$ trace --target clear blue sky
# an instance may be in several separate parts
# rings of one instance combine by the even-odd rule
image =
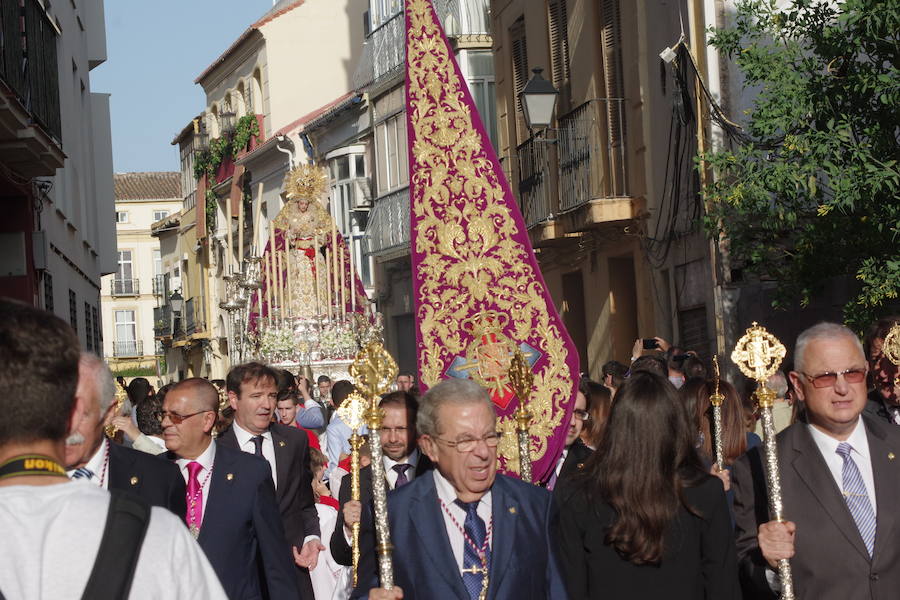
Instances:
[[[118,172],[179,170],[178,151],[170,143],[177,133],[206,106],[202,87],[193,83],[195,78],[249,26],[272,7],[272,0],[105,0],[108,61],[91,71],[91,91],[111,93],[111,117],[114,170]]]

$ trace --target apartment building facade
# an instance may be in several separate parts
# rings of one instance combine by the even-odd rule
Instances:
[[[658,53],[680,39],[683,15],[689,15],[689,1],[674,1],[661,6],[649,1],[600,0],[591,4],[569,0],[492,0],[499,153],[519,202],[546,281],[581,357],[582,369],[596,379],[604,362],[613,358],[627,363],[636,338],[659,336],[707,355],[717,352],[716,300],[710,246],[699,226],[703,210],[693,158],[696,153],[696,121],[676,109],[684,97],[690,109],[692,91],[680,88]],[[538,67],[558,92],[555,117],[549,129],[531,130],[522,109],[520,95]]]
[[[114,372],[130,368],[156,369],[161,353],[155,339],[154,309],[166,301],[170,293],[169,277],[164,269],[160,246],[156,238],[151,235],[154,223],[165,221],[182,207],[181,178],[179,172],[142,172],[114,174],[115,210],[117,241],[117,271],[102,278],[101,294],[103,331],[107,332],[102,352]]]
[[[103,353],[100,311],[100,276],[116,270],[109,96],[91,89],[91,71],[107,60],[103,0],[52,3],[38,0],[0,2],[0,89],[0,199],[6,216],[0,224],[0,293],[52,312],[71,323],[86,350]]]

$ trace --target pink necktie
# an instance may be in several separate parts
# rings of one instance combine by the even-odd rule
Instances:
[[[187,509],[186,522],[192,532],[195,533],[199,531],[202,521],[202,500],[203,496],[202,487],[198,479],[198,474],[203,468],[201,464],[195,461],[191,461],[187,466],[189,477],[186,492]]]

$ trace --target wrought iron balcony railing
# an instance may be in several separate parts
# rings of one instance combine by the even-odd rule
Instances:
[[[520,208],[527,227],[535,225],[552,217],[553,211],[551,204],[550,169],[550,144],[545,140],[533,137],[517,147],[517,154],[519,170],[519,176],[518,187]]]
[[[621,197],[628,195],[625,132],[624,98],[600,98],[588,101],[560,118],[558,131],[559,161],[560,211],[580,206],[594,199]]]
[[[160,274],[153,277],[153,295],[158,297],[167,298],[169,297],[169,274]]]
[[[168,337],[172,335],[173,331],[172,326],[172,313],[170,305],[164,305],[159,307],[154,308],[154,337],[159,338]]]
[[[184,302],[184,311],[183,320],[185,333],[190,334],[205,331],[205,324],[203,308],[203,302],[202,298],[192,298]]]
[[[410,239],[410,204],[409,189],[405,188],[387,195],[375,201],[369,220],[366,236],[369,247],[369,253],[377,255],[409,245]]]
[[[114,278],[111,283],[111,296],[135,296],[140,295],[139,279],[126,279]]]
[[[127,357],[138,357],[143,356],[143,340],[115,340],[113,344],[114,357],[120,358]]]

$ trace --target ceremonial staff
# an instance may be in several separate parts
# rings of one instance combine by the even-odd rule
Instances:
[[[720,392],[720,371],[717,356],[713,356],[714,375],[715,387],[714,392],[709,398],[711,404],[713,409],[713,439],[716,464],[720,472],[725,469],[724,459],[722,425],[722,407],[725,397]]]
[[[121,387],[116,391],[114,400],[115,406],[112,416],[119,416],[122,407],[127,396],[127,389]],[[110,422],[104,427],[105,433],[110,439],[115,439],[119,431],[118,427],[117,427]]]
[[[377,540],[376,550],[381,587],[388,590],[393,589],[393,574],[390,537],[388,522],[385,473],[383,466],[381,441],[379,434],[382,418],[382,410],[378,405],[381,395],[388,392],[398,373],[398,368],[395,361],[379,342],[373,342],[361,351],[350,368],[350,374],[354,379],[357,390],[370,401],[367,413],[367,424],[369,432],[369,444],[372,460],[372,484]]]
[[[778,369],[786,353],[785,347],[776,337],[754,322],[737,343],[731,357],[745,375],[757,382],[758,386],[754,394],[759,406],[763,429],[763,442],[765,457],[765,468],[770,516],[779,522],[784,521],[782,496],[772,409],[777,394],[766,387],[766,382]],[[794,600],[791,569],[789,559],[780,559],[778,563],[778,572],[781,585],[780,600]]]
[[[523,481],[532,482],[532,467],[530,451],[530,438],[529,427],[532,420],[532,416],[526,405],[532,389],[534,376],[522,351],[518,348],[512,357],[508,374],[512,386],[520,403],[514,415],[517,425],[518,449],[520,470],[519,468],[520,477]]]
[[[363,441],[362,436],[358,433],[364,422],[368,401],[357,392],[352,392],[342,404],[337,412],[342,421],[350,427],[352,434],[349,441],[351,449],[351,467],[350,471],[351,491],[351,500],[359,501],[361,497],[360,488],[360,470],[359,451]],[[358,580],[358,567],[360,555],[359,543],[360,525],[358,520],[352,526],[352,552],[353,586],[356,587]],[[373,466],[373,471],[378,470]]]

